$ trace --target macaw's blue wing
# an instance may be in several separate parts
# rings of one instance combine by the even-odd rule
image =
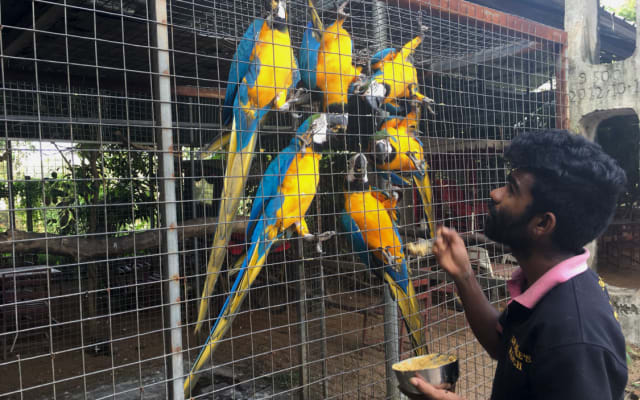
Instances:
[[[382,279],[381,267],[384,265],[380,263],[374,258],[369,250],[361,231],[354,219],[345,210],[341,217],[342,226],[348,236],[348,240],[350,240],[352,245],[353,251],[357,253],[363,263],[379,277]]]
[[[403,187],[412,186],[412,181],[410,178],[406,178],[397,174],[394,172],[388,172],[386,176],[387,179],[395,186]]]
[[[309,22],[303,36],[299,54],[299,63],[300,75],[305,88],[312,90],[316,90],[316,74],[318,58],[318,52],[321,44],[314,29],[312,22]]]
[[[371,70],[374,72],[380,69],[382,61],[388,61],[394,58],[397,51],[395,48],[386,48],[379,51],[373,55],[370,61]]]
[[[230,124],[233,117],[233,107],[239,83],[241,82],[247,71],[251,62],[250,59],[254,47],[257,34],[260,32],[264,19],[258,18],[250,25],[239,43],[233,58],[228,77],[223,109],[223,113],[222,117],[224,126]]]
[[[351,241],[354,251],[358,253],[363,263],[389,286],[392,297],[397,303],[410,336],[415,355],[423,355],[427,353],[420,309],[413,284],[410,279],[407,265],[404,258],[396,265],[387,265],[379,251],[370,251],[376,249],[369,249],[360,228],[355,221],[348,213],[344,212],[341,217],[341,222]],[[395,238],[393,242],[401,244],[400,234],[394,225]]]
[[[257,223],[266,210],[267,204],[275,197],[279,195],[279,188],[290,166],[296,155],[297,150],[294,145],[289,145],[279,153],[277,157],[271,162],[265,171],[253,201],[249,222],[247,226],[245,238],[248,240],[252,237]]]

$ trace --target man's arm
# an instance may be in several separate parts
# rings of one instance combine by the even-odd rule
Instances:
[[[476,338],[492,358],[497,359],[501,356],[504,350],[501,344],[501,338],[496,328],[498,323],[499,313],[497,309],[491,305],[484,295],[471,267],[468,254],[463,240],[455,230],[444,227],[440,227],[437,232],[437,238],[433,247],[433,252],[440,266],[450,274],[456,285],[465,311],[466,317]]]

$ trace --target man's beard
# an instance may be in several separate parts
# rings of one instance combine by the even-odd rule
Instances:
[[[520,216],[514,217],[513,215],[503,212],[498,212],[493,202],[489,202],[489,214],[485,222],[484,229],[485,235],[490,239],[502,244],[509,246],[513,252],[518,252],[525,256],[528,255],[531,248],[531,239],[528,234],[526,227],[528,223],[533,216],[532,208],[530,205]]]

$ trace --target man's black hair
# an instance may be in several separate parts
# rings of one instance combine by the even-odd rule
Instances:
[[[605,153],[600,146],[579,135],[572,134],[565,130],[527,131],[514,138],[505,151],[505,157],[511,164],[512,168],[522,169],[533,174],[535,179],[532,190],[533,202],[532,206],[535,213],[552,212],[556,217],[557,227],[551,239],[558,248],[579,253],[583,246],[596,238],[605,230],[614,214],[618,197],[626,182],[625,173],[614,159]]]

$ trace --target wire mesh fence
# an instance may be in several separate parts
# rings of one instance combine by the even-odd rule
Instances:
[[[471,334],[450,278],[438,266],[430,250],[435,225],[453,226],[464,235],[475,271],[489,300],[500,309],[508,300],[505,283],[515,265],[505,248],[481,235],[490,191],[506,181],[503,147],[522,130],[566,127],[565,36],[561,31],[461,1],[314,1],[211,1],[93,0],[15,2],[0,0],[3,151],[0,163],[0,347],[0,398],[244,398],[392,398],[398,394],[388,365],[421,352],[454,354],[461,363],[456,391],[471,399],[489,397],[494,366]],[[404,306],[396,287],[402,286],[414,306]],[[310,53],[310,37],[326,47]],[[213,345],[206,345],[208,332],[215,332]],[[358,215],[373,218],[358,226]],[[357,210],[358,197],[370,199]]]

